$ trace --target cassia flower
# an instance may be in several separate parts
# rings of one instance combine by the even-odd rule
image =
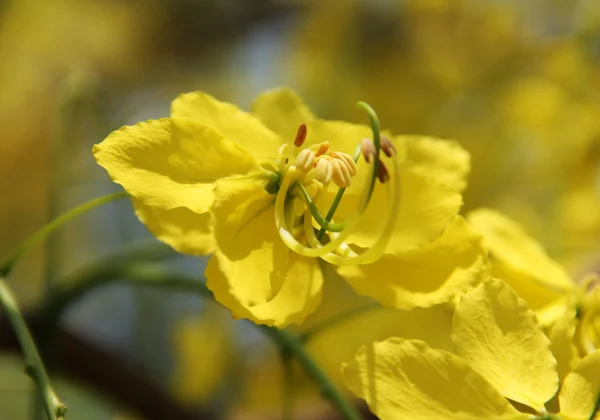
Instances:
[[[517,294],[503,281],[492,279],[483,283],[463,297],[457,306],[453,321],[452,340],[455,346],[452,352],[431,348],[424,341],[393,338],[362,347],[353,361],[344,366],[343,373],[346,385],[358,396],[366,400],[371,410],[383,420],[400,418],[421,419],[470,419],[474,418],[497,419],[588,419],[592,413],[600,385],[597,379],[600,372],[600,350],[584,358],[566,377],[559,394],[560,414],[556,415],[547,413],[545,403],[557,392],[558,380],[555,360],[550,349],[550,344],[535,314]],[[522,404],[513,406],[509,400]]]
[[[205,273],[208,285],[218,301],[230,308],[235,318],[248,318],[256,322],[281,327],[293,322],[299,323],[318,305],[323,279],[318,259],[343,267],[371,264],[386,254],[401,255],[417,251],[438,239],[455,221],[468,168],[468,155],[454,143],[427,138],[398,137],[380,140],[378,122],[374,113],[370,114],[372,128],[338,121],[318,120],[294,93],[284,88],[261,94],[248,114],[201,92],[180,95],[172,104],[171,117],[121,128],[93,149],[95,157],[113,179],[130,193],[138,217],[154,235],[180,252],[197,255],[212,254]],[[387,287],[389,275],[372,285]],[[477,281],[475,274],[461,283],[470,284]]]

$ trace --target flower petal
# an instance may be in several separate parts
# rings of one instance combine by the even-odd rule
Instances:
[[[98,163],[107,170],[112,180],[123,186],[128,193],[147,206],[168,210],[183,207],[199,214],[207,212],[212,200],[212,182],[217,178],[234,174],[244,174],[258,166],[257,162],[241,147],[224,139],[214,130],[188,120],[178,119],[160,119],[125,127],[112,133],[101,143],[94,146],[94,154]]]
[[[179,207],[174,209],[166,210],[155,207],[151,207],[134,198],[132,200],[136,215],[140,220],[156,238],[169,245],[177,251],[185,254],[198,255],[205,255],[214,251],[214,238],[209,226],[210,215],[208,212],[201,214],[196,213],[184,207]]]
[[[506,417],[517,418],[518,412],[480,375],[471,369],[466,362],[446,351],[431,349],[422,341],[399,338],[391,338],[385,341],[373,343],[361,348],[352,362],[344,365],[343,370],[344,383],[359,397],[365,399],[371,411],[383,420],[404,418],[418,420],[449,419],[489,419]]]
[[[430,244],[402,255],[385,255],[374,263],[366,265],[338,267],[338,271],[358,293],[372,297],[385,306],[406,309],[417,307],[427,307],[444,302],[447,302],[471,289],[482,280],[485,268],[486,254],[481,243],[481,237],[461,217],[457,217],[442,237]]]
[[[256,118],[250,114],[242,111],[234,105],[226,102],[222,102],[203,92],[198,91],[180,95],[172,102],[171,113],[172,117],[182,117],[190,119],[215,130],[228,140],[236,143],[251,153],[258,159],[276,157],[278,149],[281,144],[281,139],[273,132],[267,128]]]
[[[564,313],[551,328],[549,335],[551,341],[553,354],[557,362],[557,369],[560,383],[563,383],[565,378],[575,365],[580,359],[574,341],[574,337],[577,325],[577,321],[576,310],[574,306],[569,306]]]
[[[527,235],[518,224],[502,214],[494,210],[482,208],[471,212],[467,216],[468,222],[478,231],[483,234],[485,247],[489,250],[492,262],[492,274],[496,277],[503,279],[525,300],[530,308],[535,311],[543,324],[548,325],[562,315],[566,301],[574,286],[565,270],[548,256],[543,249],[534,239]]]
[[[492,279],[486,281],[462,298],[455,311],[452,338],[456,345],[455,353],[468,361],[470,366],[490,381],[503,396],[529,406],[540,412],[544,410],[544,403],[555,394],[558,384],[555,360],[550,349],[550,341],[545,335],[535,313],[529,309],[524,301],[503,281]]]
[[[566,378],[559,396],[561,411],[560,416],[569,419],[589,419],[592,414],[594,406],[600,392],[600,349],[587,356],[580,361],[575,368]]]
[[[340,367],[342,363],[351,359],[362,345],[396,336],[424,341],[431,347],[451,351],[453,346],[450,336],[451,331],[453,308],[449,305],[439,305],[425,309],[419,308],[408,311],[376,307],[374,302],[355,294],[347,283],[337,274],[332,266],[327,265],[323,268],[325,278],[322,301],[318,309],[305,320],[301,327],[301,331],[310,333],[310,339],[307,343],[307,348],[317,363],[334,382],[342,384]]]
[[[310,110],[304,103],[302,99],[293,91],[287,88],[278,88],[260,94],[255,100],[251,108],[251,114],[258,118],[263,124],[281,137],[284,143],[292,143],[300,125],[316,119]],[[307,133],[312,137],[315,133]]]
[[[410,136],[396,136],[395,141],[406,145],[407,153],[406,168],[431,177],[443,184],[451,187],[457,191],[461,192],[467,187],[467,177],[470,171],[470,154],[457,143],[458,142],[428,137]]]
[[[400,210],[394,232],[385,251],[389,253],[402,254],[417,249],[439,238],[454,220],[462,204],[461,194],[453,187],[443,184],[429,175],[424,171],[404,168],[400,170],[401,184],[400,191],[394,193],[401,194]],[[371,246],[381,234],[386,216],[385,212],[389,209],[389,192],[386,185],[377,183],[368,206],[362,216],[356,229],[349,237],[347,241],[361,247],[366,248]],[[352,185],[342,199],[336,214],[336,220],[346,220],[355,212],[362,199],[362,191],[366,188],[365,173],[366,164],[359,162],[359,173],[353,180]],[[330,193],[323,201],[321,207],[325,212],[332,200],[334,193]]]
[[[207,284],[218,301],[230,309],[235,318],[247,318],[257,323],[282,327],[292,323],[300,323],[319,304],[323,279],[316,259],[302,257],[289,250],[281,240],[275,227],[273,201],[274,197],[266,192],[260,183],[245,180],[225,179],[217,182],[215,188],[215,202],[211,210],[217,248],[214,255],[209,261],[206,272]]]

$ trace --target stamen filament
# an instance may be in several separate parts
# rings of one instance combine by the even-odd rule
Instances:
[[[334,232],[341,232],[346,225],[346,222],[338,223],[331,223],[324,218],[320,213],[306,189],[301,183],[297,183],[303,197],[306,202],[311,213],[315,220],[321,227],[321,229]]]
[[[391,178],[393,181],[393,185],[388,184],[388,194],[391,198],[386,220],[382,229],[382,233],[373,245],[360,254],[348,255],[348,252],[344,252],[345,256],[337,255],[329,252],[321,256],[323,260],[336,265],[349,265],[366,264],[374,262],[383,254],[391,236],[393,233],[395,224],[398,218],[398,214],[400,210],[401,196],[400,190],[401,186],[399,172],[399,166],[397,158],[393,156],[392,160],[393,164],[393,174]],[[308,241],[313,248],[319,248],[323,246],[314,234],[314,231],[305,229],[305,234]],[[333,238],[332,242],[338,240]]]
[[[317,248],[308,247],[298,242],[290,232],[285,219],[285,203],[290,186],[296,181],[298,169],[294,166],[291,166],[284,177],[279,191],[276,197],[275,208],[275,221],[278,232],[283,242],[293,251],[301,255],[308,257],[319,257],[336,249],[339,245],[343,243],[358,222],[360,214],[355,215],[346,221],[346,228],[342,230],[338,237],[327,244]]]
[[[340,188],[337,193],[329,209],[325,218],[325,222],[329,223],[332,219],[335,212],[342,198],[346,188]],[[320,242],[324,235],[326,230],[321,223],[321,228],[316,236],[319,241]],[[360,156],[361,152],[361,146],[359,145],[356,150],[353,159],[356,164]]]
[[[371,183],[369,189],[365,206],[367,205],[370,200],[378,174],[379,170],[379,156],[381,147],[380,134],[380,127],[379,120],[376,113],[370,105],[362,101],[357,102],[357,107],[362,109],[366,111],[368,115],[370,121],[373,134],[373,143],[374,143],[376,152],[373,161],[374,162],[373,169],[373,174],[371,178]]]

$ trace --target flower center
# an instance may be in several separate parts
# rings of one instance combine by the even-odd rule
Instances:
[[[277,166],[277,184],[270,183],[266,190],[276,194],[275,206],[276,224],[281,240],[294,252],[307,257],[319,257],[331,263],[339,265],[372,263],[382,255],[393,231],[400,205],[399,165],[393,145],[390,141],[379,137],[379,122],[375,113],[369,105],[359,102],[359,106],[369,113],[374,139],[365,139],[358,145],[354,157],[342,152],[332,151],[327,141],[303,148],[308,129],[305,124],[300,125],[293,145],[285,144],[279,149],[279,163],[269,163],[270,168]],[[371,247],[358,254],[345,240],[356,230],[360,218],[368,206],[377,179],[387,185],[389,198],[387,210],[382,208],[384,225],[380,235]],[[345,221],[339,222],[334,221],[335,212],[343,196],[353,177],[357,175],[356,163],[362,153],[367,164],[371,164],[370,180],[363,192],[355,213]],[[317,203],[332,181],[339,189],[325,217],[320,212]],[[389,172],[386,166],[380,158],[380,151],[390,158],[393,168],[393,175]]]

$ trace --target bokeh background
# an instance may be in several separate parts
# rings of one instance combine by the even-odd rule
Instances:
[[[120,126],[168,115],[171,100],[180,93],[199,89],[247,109],[259,91],[283,85],[296,89],[320,117],[364,122],[364,115],[354,109],[357,100],[366,100],[378,111],[383,127],[397,134],[420,134],[458,140],[472,154],[472,171],[463,211],[482,206],[498,208],[517,220],[570,270],[575,282],[587,271],[600,271],[600,2],[593,0],[121,0],[0,0],[0,257],[6,257],[21,242],[56,215],[88,199],[119,190],[95,163],[90,148]],[[49,364],[59,392],[69,406],[71,419],[259,419],[280,418],[283,396],[281,363],[276,350],[250,323],[232,320],[228,311],[195,296],[114,283],[97,289],[69,308],[60,319],[59,332],[46,344],[51,347]],[[35,313],[54,283],[75,281],[85,268],[110,265],[120,255],[136,252],[167,269],[202,278],[204,260],[176,255],[156,242],[136,219],[128,202],[119,200],[80,218],[24,258],[9,281],[26,313]],[[314,335],[307,346],[332,377],[339,380],[339,362],[350,358],[362,340],[396,334],[420,335],[421,325],[406,312],[377,309],[362,312]],[[41,419],[31,381],[24,375],[22,360],[0,330],[0,418]],[[326,286],[323,306],[300,328],[305,330],[332,316],[368,303],[332,275]],[[337,418],[306,378],[294,370],[295,419]]]

